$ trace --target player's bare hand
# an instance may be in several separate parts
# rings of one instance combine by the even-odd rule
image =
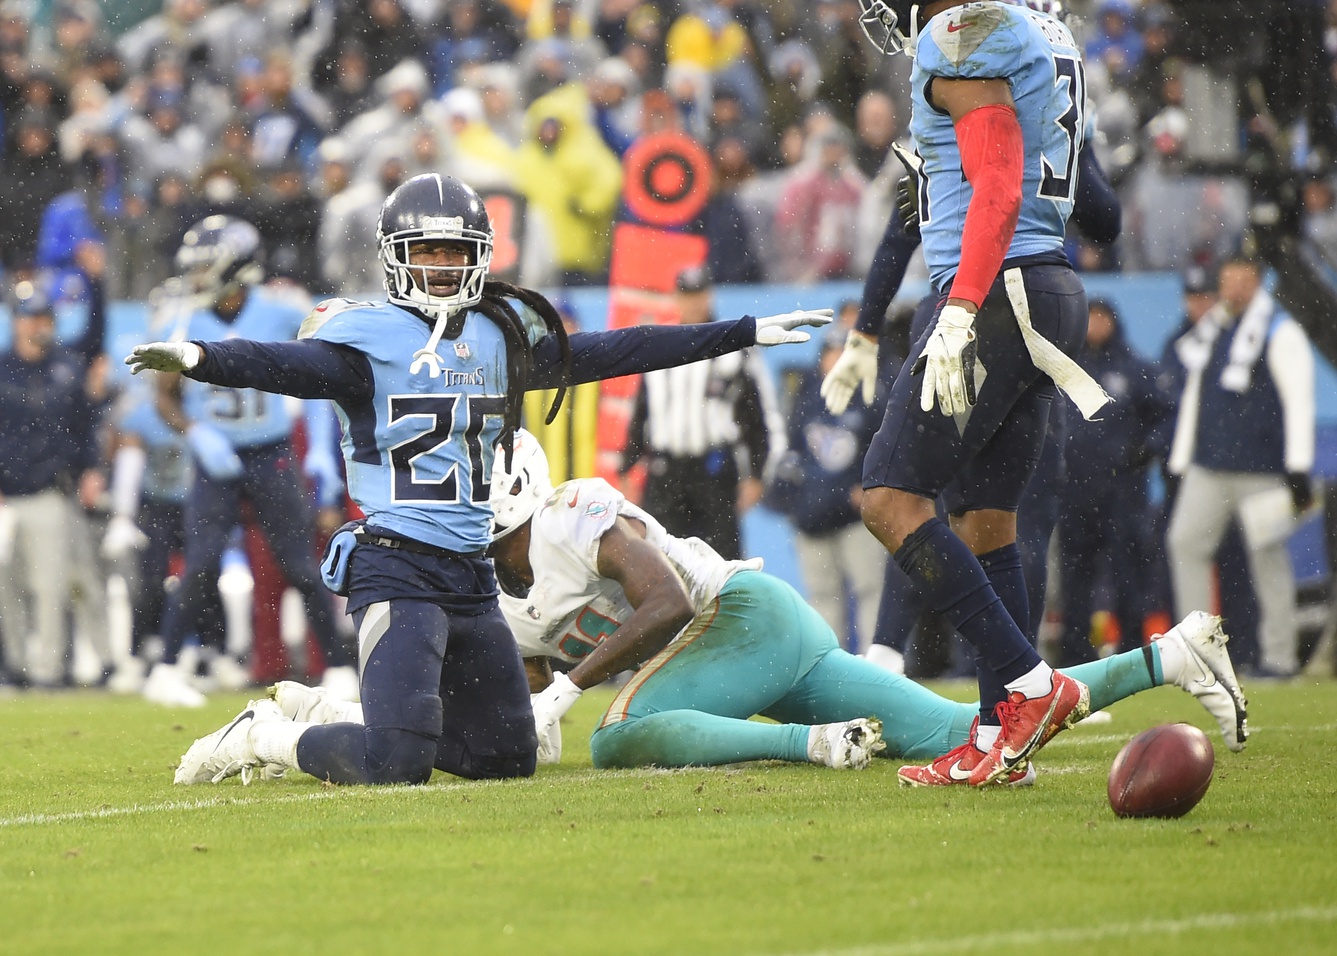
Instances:
[[[809,341],[809,333],[797,330],[800,326],[823,327],[833,321],[834,313],[832,309],[820,309],[816,310],[797,310],[782,314],[756,318],[756,344],[763,346],[798,343]]]
[[[944,415],[953,416],[966,411],[976,403],[975,374],[977,347],[973,314],[961,306],[949,304],[942,309],[933,331],[912,370],[916,374],[923,370],[924,378],[921,390],[921,409],[931,411],[936,403]]]
[[[820,386],[820,392],[831,414],[840,415],[846,410],[856,388],[860,389],[864,405],[872,405],[876,389],[878,345],[876,340],[851,329],[842,352]]]
[[[130,367],[132,374],[137,374],[146,370],[169,372],[184,372],[195,368],[203,358],[203,352],[199,345],[189,342],[158,342],[136,346],[125,360],[125,364]]]

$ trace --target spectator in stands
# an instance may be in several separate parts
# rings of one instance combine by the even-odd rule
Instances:
[[[1142,36],[1138,29],[1137,8],[1130,0],[1099,0],[1097,7],[1097,26],[1095,34],[1086,44],[1086,60],[1103,68],[1113,79],[1122,83],[1129,79],[1140,64],[1144,48]]]
[[[333,53],[332,78],[318,90],[330,106],[333,129],[341,128],[358,115],[373,109],[379,101],[374,88],[365,46],[355,35],[341,40]]]
[[[856,217],[866,181],[853,162],[851,155],[851,137],[846,129],[831,126],[814,138],[815,157],[794,169],[784,184],[775,220],[775,228],[781,242],[785,275],[794,282],[812,282],[852,277]]]
[[[556,260],[564,285],[588,285],[602,280],[607,274],[612,216],[621,192],[622,170],[615,154],[605,145],[595,128],[588,121],[589,102],[582,87],[574,84],[559,88],[532,104],[526,115],[527,138],[517,155],[517,184],[531,207],[540,210],[551,231]]]
[[[366,297],[381,286],[382,274],[377,256],[376,233],[381,205],[386,197],[405,177],[404,163],[398,156],[384,158],[375,176],[341,188],[326,199],[321,215],[317,243],[323,286],[340,296],[352,298]],[[325,168],[351,166],[352,160],[342,140],[329,139],[321,147]],[[337,184],[347,178],[347,172],[337,169],[328,173],[327,183]]]
[[[319,93],[338,84],[338,67],[341,53],[350,38],[356,38],[365,57],[368,77],[373,82],[407,59],[412,59],[420,63],[426,62],[427,50],[422,31],[412,19],[398,0],[338,0],[331,40],[316,56],[312,71],[313,86]]]
[[[422,105],[429,91],[429,83],[426,71],[418,61],[406,58],[375,83],[383,101],[379,106],[354,118],[339,131],[339,137],[345,141],[355,161],[355,179],[371,174],[375,168],[375,161],[391,143],[405,143],[420,114]]]
[[[1303,236],[1322,253],[1330,265],[1337,267],[1337,196],[1334,192],[1332,180],[1326,175],[1312,175],[1305,180],[1302,194],[1303,210]]]
[[[707,144],[713,148],[726,138],[738,140],[744,146],[750,163],[758,162],[765,154],[769,132],[763,120],[755,113],[749,113],[743,100],[735,87],[728,81],[717,83],[714,89],[708,127]]]
[[[205,59],[204,36],[199,23],[211,6],[208,0],[163,0],[161,12],[144,20],[119,38],[116,48],[130,73],[141,73],[153,58],[165,52],[171,52],[182,60],[198,64]]]
[[[1245,532],[1253,582],[1261,610],[1259,675],[1286,679],[1297,671],[1295,582],[1286,543],[1290,514],[1304,510],[1313,500],[1310,472],[1315,456],[1314,356],[1304,331],[1263,289],[1260,263],[1239,256],[1222,265],[1218,282],[1220,300],[1175,347],[1188,372],[1170,456],[1170,472],[1183,476],[1167,535],[1177,608],[1211,605],[1211,565],[1229,521],[1238,515]]]
[[[596,68],[587,85],[595,116],[595,123],[606,145],[621,158],[634,140],[638,131],[641,111],[640,81],[625,60],[612,56]]]
[[[855,109],[855,133],[854,160],[861,173],[869,180],[876,178],[889,158],[894,161],[889,149],[899,133],[899,120],[894,100],[886,93],[877,89],[870,89],[861,96]],[[902,168],[896,179],[905,173]],[[901,164],[895,160],[897,169]]]
[[[761,500],[765,486],[785,450],[785,431],[768,372],[760,357],[752,349],[689,365],[642,375],[620,471],[624,478],[639,461],[646,464],[645,508],[664,517],[666,529],[677,537],[700,537],[727,560],[742,557],[740,519]],[[712,279],[702,267],[691,267],[678,275],[676,302],[683,325],[714,321]]]
[[[802,124],[815,100],[821,80],[821,70],[811,49],[801,41],[791,40],[778,46],[772,54],[768,65],[771,78],[767,113],[772,133],[772,142],[779,146],[767,159],[768,166],[784,166],[782,140],[789,129]]]
[[[1078,357],[1081,364],[1114,400],[1098,418],[1069,430],[1063,458],[1066,478],[1059,495],[1059,575],[1064,624],[1058,666],[1073,666],[1096,658],[1090,635],[1102,572],[1107,573],[1120,633],[1119,652],[1142,645],[1151,516],[1148,498],[1148,463],[1163,455],[1164,426],[1172,411],[1171,397],[1160,389],[1156,367],[1132,350],[1124,336],[1122,324],[1112,304],[1099,298],[1090,302],[1086,347]]]
[[[13,129],[14,148],[4,161],[4,173],[0,180],[0,256],[8,267],[31,263],[35,252],[40,220],[50,202],[67,189],[70,181],[70,170],[60,161],[55,142],[55,119],[49,112],[29,106],[20,111]]]
[[[823,78],[817,96],[826,104],[837,120],[848,128],[855,127],[857,101],[866,89],[880,56],[869,44],[860,27],[860,8],[857,0],[822,0],[818,6],[821,33],[815,49]]]
[[[292,55],[285,49],[274,49],[266,55],[262,80],[264,97],[263,104],[251,125],[252,159],[259,168],[266,170],[294,162],[304,166],[309,163],[325,132],[322,106],[309,91],[295,88]]]
[[[858,654],[858,646],[871,643],[875,628],[887,554],[861,521],[859,509],[863,453],[881,421],[880,409],[860,403],[851,403],[842,415],[832,415],[819,393],[820,384],[841,353],[847,330],[825,336],[817,368],[805,372],[788,418],[788,450],[779,465],[772,491],[778,493],[779,503],[792,520],[797,533],[795,544],[809,604],[826,620],[847,650]],[[851,632],[847,596],[852,599],[858,642]]]
[[[93,411],[85,391],[85,368],[82,361],[56,344],[52,299],[28,280],[16,285],[13,318],[13,352],[0,356],[0,627],[3,631],[7,670],[39,688],[60,686],[66,680],[67,656],[66,614],[69,607],[75,495],[84,507],[92,507],[105,485],[97,466]]]
[[[757,250],[757,230],[761,227],[755,210],[748,209],[738,194],[739,187],[752,176],[752,167],[746,145],[736,137],[720,139],[713,151],[715,167],[711,182],[711,196],[703,212],[704,229],[708,242],[708,263],[710,271],[717,281],[724,284],[757,282],[763,279],[762,263]]]
[[[202,171],[208,150],[208,143],[204,133],[196,124],[184,119],[184,92],[174,87],[150,88],[147,94],[144,113],[129,115],[119,127],[119,137],[126,150],[129,162],[139,175],[150,177],[176,171],[190,180]]]
[[[438,27],[438,34],[431,44],[430,57],[434,95],[440,97],[458,85],[461,68],[467,64],[492,62],[510,58],[518,48],[518,28],[508,11],[503,7],[480,0],[457,0],[446,5],[444,17]]]

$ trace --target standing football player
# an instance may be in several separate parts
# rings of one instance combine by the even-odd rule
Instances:
[[[822,383],[822,393],[832,413],[841,414],[857,389],[868,405],[877,388],[889,389],[896,368],[879,364],[878,337],[887,311],[902,282],[913,253],[920,245],[918,159],[898,146],[893,147],[909,174],[897,184],[897,203],[878,246],[863,287],[857,321],[836,364]],[[1063,455],[1067,410],[1056,404],[1051,410],[1045,445],[1017,512],[1018,534],[1016,548],[999,548],[983,566],[991,580],[1002,577],[1006,565],[1022,564],[1030,622],[1017,621],[1034,644],[1045,607],[1047,549],[1058,518],[1058,497],[1063,481]],[[1103,245],[1115,242],[1121,231],[1122,205],[1097,158],[1094,143],[1095,114],[1092,110],[1086,118],[1087,129],[1078,158],[1078,183],[1071,216],[1084,238]],[[901,673],[904,641],[923,610],[918,596],[898,564],[887,563],[877,634],[864,656]],[[932,291],[918,303],[911,322],[910,339],[914,343],[935,318],[939,296]],[[1066,10],[1058,0],[1012,0],[1037,12],[1066,21]],[[992,722],[992,715],[984,714],[985,723]]]
[[[590,754],[596,767],[715,765],[759,758],[806,762],[842,769],[862,769],[884,746],[887,756],[929,757],[953,748],[962,756],[978,707],[948,700],[841,649],[831,627],[786,583],[761,571],[757,561],[727,561],[698,538],[678,538],[600,478],[576,479],[552,488],[544,452],[535,437],[520,430],[509,467],[499,456],[492,471],[493,557],[502,591],[501,607],[529,668],[541,762],[560,759],[560,719],[584,691],[616,673],[634,670],[593,732]],[[1146,648],[1082,666],[1078,671],[1101,706],[1161,684],[1174,684],[1192,693],[1216,719],[1229,749],[1240,750],[1246,741],[1245,713],[1217,617],[1197,612]],[[332,699],[324,690],[281,681],[272,692],[287,717],[306,721],[359,720],[357,705]],[[566,662],[566,673],[551,671],[551,660]],[[780,723],[750,721],[757,712]],[[1032,769],[1016,784],[1030,784]]]
[[[196,705],[203,703],[176,664],[184,639],[214,603],[220,558],[240,517],[242,500],[249,501],[288,582],[302,594],[309,622],[334,677],[343,676],[342,688],[356,684],[351,658],[336,631],[331,602],[322,585],[313,550],[314,534],[309,503],[300,485],[292,435],[295,422],[284,401],[254,389],[226,387],[170,374],[158,377],[156,407],[163,420],[184,437],[196,467],[185,505],[184,569],[180,587],[166,608],[162,628],[164,659],[151,670],[143,692],[149,700],[168,705]],[[306,313],[261,286],[264,275],[260,235],[249,222],[216,214],[188,230],[175,260],[184,288],[202,307],[184,310],[176,338],[210,341],[254,337],[293,339]],[[332,431],[332,415],[326,402],[308,405],[311,450],[302,465],[326,501],[339,497],[343,482],[334,460],[317,436]],[[220,647],[212,660],[213,675],[221,686],[236,689],[250,682],[247,672]]]
[[[1056,384],[1090,417],[1108,398],[1071,358],[1084,340],[1087,296],[1061,249],[1077,186],[1077,166],[1085,132],[1085,79],[1079,47],[1062,22],[1027,8],[996,2],[861,0],[863,27],[880,50],[913,55],[911,135],[919,166],[919,219],[926,262],[940,299],[936,319],[911,350],[917,359],[903,368],[891,388],[886,416],[865,457],[863,518],[934,610],[942,613],[978,651],[981,705],[997,723],[980,723],[969,756],[972,786],[1024,773],[1028,756],[1054,734],[1085,716],[1091,708],[1087,686],[1045,665],[1016,622],[1029,620],[1020,562],[992,563],[990,555],[1016,546],[1016,509],[1040,454]],[[937,774],[931,765],[901,769],[904,778]],[[936,517],[934,503],[942,494],[952,527]]]
[[[484,553],[491,541],[490,476],[497,441],[508,456],[526,389],[557,387],[702,359],[749,346],[806,340],[796,325],[829,323],[829,309],[691,327],[640,328],[567,337],[556,311],[541,295],[488,277],[494,235],[481,199],[473,189],[449,177],[426,173],[402,184],[384,201],[377,231],[388,302],[327,301],[310,313],[298,342],[249,341],[158,343],[137,347],[127,361],[132,367],[177,370],[192,380],[336,401],[351,495],[367,517],[364,525],[334,535],[324,566],[327,583],[347,596],[359,643],[363,724],[342,723],[314,726],[286,721],[273,700],[253,701],[232,723],[191,745],[175,775],[176,783],[215,782],[263,764],[299,769],[333,783],[421,783],[437,768],[469,779],[532,775],[538,745],[524,667],[499,607],[495,574]]]

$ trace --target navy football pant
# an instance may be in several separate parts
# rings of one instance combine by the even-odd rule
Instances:
[[[302,594],[308,621],[330,666],[349,666],[351,657],[336,633],[329,594],[322,583],[314,553],[314,534],[309,504],[298,483],[291,447],[286,442],[257,448],[237,449],[245,469],[240,479],[216,482],[198,468],[185,505],[185,568],[177,598],[169,603],[163,626],[166,662],[175,662],[185,636],[194,631],[209,602],[217,602],[216,594],[219,563],[231,531],[240,521],[242,499],[248,500],[287,581]]]
[[[426,783],[434,768],[471,779],[501,778],[533,775],[536,763],[537,743],[528,685],[518,648],[495,601],[484,613],[451,612],[427,600],[400,599],[376,603],[353,613],[359,639],[362,676],[361,693],[365,724],[340,723],[311,727],[298,742],[298,766],[311,775],[340,784]]]

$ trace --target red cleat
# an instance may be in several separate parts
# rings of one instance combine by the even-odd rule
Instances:
[[[972,774],[977,765],[986,758],[986,753],[975,746],[975,727],[979,724],[977,719],[973,725],[967,742],[927,764],[903,766],[898,771],[898,778],[903,785],[921,787],[963,785],[970,783]],[[1010,786],[1029,786],[1035,781],[1036,772],[1028,762],[1023,766],[1009,772],[1005,779],[999,778],[999,784]]]
[[[1003,729],[993,748],[975,767],[969,782],[975,786],[983,786],[1022,767],[1030,755],[1060,731],[1071,727],[1090,714],[1089,688],[1082,683],[1055,671],[1050,692],[1040,697],[1026,698],[1015,691],[996,708]]]

